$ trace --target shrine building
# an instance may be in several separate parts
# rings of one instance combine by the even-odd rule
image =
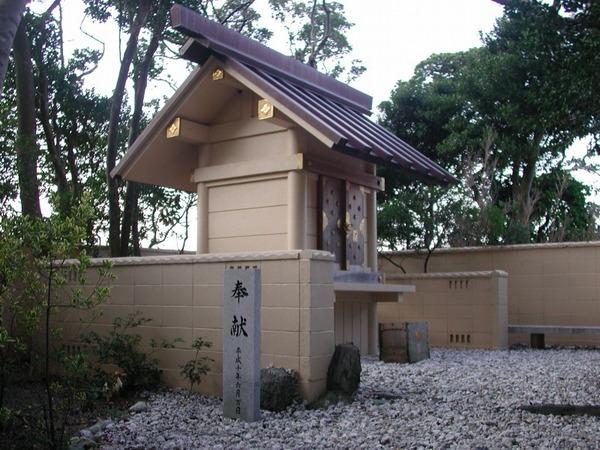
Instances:
[[[397,302],[405,292],[413,292],[415,287],[385,283],[377,269],[377,192],[384,191],[384,180],[376,174],[376,166],[386,166],[427,183],[444,185],[456,181],[450,173],[370,119],[373,98],[333,78],[176,4],[171,11],[173,27],[189,38],[181,50],[181,57],[198,65],[151,122],[110,174],[127,180],[173,188],[197,193],[197,256],[156,257],[149,262],[124,260],[114,265],[118,275],[128,265],[135,266],[134,274],[124,276],[134,293],[134,305],[145,306],[141,287],[154,285],[144,263],[150,265],[165,286],[169,277],[182,286],[191,286],[191,302],[176,303],[176,296],[162,292],[161,307],[181,306],[181,332],[211,337],[219,353],[219,303],[223,293],[212,294],[211,286],[223,285],[222,274],[225,266],[256,265],[263,268],[263,364],[298,369],[305,398],[314,398],[324,391],[327,365],[336,343],[353,342],[365,354],[377,354],[377,302]],[[168,321],[175,334],[178,322],[164,319],[169,310],[163,309],[162,326]],[[218,377],[203,388],[218,394]],[[215,358],[215,374],[219,372],[219,358]],[[175,266],[183,271],[184,275],[174,275]]]

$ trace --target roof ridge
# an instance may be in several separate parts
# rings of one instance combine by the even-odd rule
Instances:
[[[332,77],[322,73],[310,66],[270,48],[263,44],[226,27],[201,15],[197,12],[175,3],[171,9],[171,21],[174,28],[193,39],[194,43],[185,43],[183,57],[197,62],[207,58],[203,53],[216,53],[228,57],[232,57],[243,63],[277,74],[304,86],[308,86],[326,96],[337,99],[348,106],[365,114],[371,114],[372,102],[372,97]],[[198,46],[204,47],[198,50]]]

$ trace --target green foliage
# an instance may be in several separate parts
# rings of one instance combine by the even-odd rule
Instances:
[[[98,275],[93,283],[88,283],[87,274],[91,262],[82,245],[87,235],[86,226],[93,211],[82,195],[83,202],[73,206],[70,215],[66,217],[56,213],[47,218],[38,218],[8,214],[0,218],[0,318],[0,408],[3,407],[4,391],[11,375],[41,370],[41,376],[45,392],[44,399],[37,409],[43,412],[42,428],[44,445],[50,448],[59,448],[65,443],[65,429],[69,416],[75,407],[85,402],[94,385],[91,367],[82,353],[69,354],[64,351],[61,329],[51,326],[51,318],[54,314],[71,309],[89,309],[104,301],[109,293],[105,283],[112,278],[108,261],[97,269]],[[62,369],[61,377],[54,379],[50,367]],[[35,423],[30,423],[32,436],[40,436]],[[40,345],[32,346],[30,341],[35,338]]]
[[[91,261],[83,249],[82,243],[86,235],[86,223],[92,212],[88,205],[80,204],[73,211],[73,216],[65,217],[55,214],[47,218],[37,219],[25,216],[12,215],[0,218],[0,302],[3,320],[0,324],[0,353],[8,355],[23,352],[26,348],[24,341],[38,330],[46,307],[50,313],[66,308],[89,308],[103,301],[109,293],[108,288],[102,285],[104,281],[110,278],[110,264],[106,263],[98,269],[99,275],[96,283],[91,290],[85,291],[78,287],[67,286],[69,274],[81,285],[86,284],[86,272]],[[67,266],[63,265],[68,258],[74,258],[74,264]]]
[[[10,425],[11,424],[14,412],[10,409],[6,407],[0,406],[0,431],[4,429]]]
[[[269,0],[274,18],[283,24],[287,32],[290,51],[293,57],[337,79],[346,71],[346,77],[349,82],[361,75],[366,69],[357,58],[349,63],[345,60],[352,48],[345,34],[354,26],[346,18],[343,4],[334,1],[300,0]]]
[[[181,368],[181,375],[185,377],[190,383],[190,391],[191,393],[195,385],[200,384],[202,377],[210,372],[209,362],[215,361],[211,358],[206,356],[199,356],[203,348],[207,349],[212,347],[212,343],[210,341],[206,341],[201,337],[197,337],[193,342],[192,346],[196,351],[193,359],[188,361]]]
[[[157,342],[153,338],[150,342],[150,351],[142,351],[141,347],[142,341],[142,336],[134,333],[136,329],[151,321],[151,319],[144,318],[139,311],[122,318],[115,318],[112,329],[107,335],[101,335],[92,331],[81,336],[84,342],[93,345],[95,354],[100,364],[115,364],[122,372],[123,380],[123,390],[128,391],[153,388],[160,384],[161,371],[158,366],[158,360],[152,357],[155,352],[164,349],[174,348],[174,344],[182,339],[176,339],[172,342],[166,341]]]
[[[140,189],[140,225],[139,234],[141,239],[145,239],[148,243],[148,248],[155,248],[169,238],[173,238],[182,243],[177,246],[182,250],[188,238],[188,227],[184,226],[183,233],[175,232],[177,226],[183,223],[189,224],[189,210],[196,205],[196,194],[191,194],[158,186],[142,185]]]
[[[400,137],[446,167],[462,181],[462,187],[452,187],[447,194],[439,196],[430,211],[452,209],[444,214],[427,214],[423,203],[431,189],[389,171],[382,173],[386,178],[386,193],[381,199],[383,244],[392,248],[402,245],[423,248],[432,232],[445,245],[471,245],[589,239],[595,235],[597,208],[586,199],[590,192],[580,183],[566,175],[567,167],[587,168],[567,159],[566,150],[577,138],[597,136],[600,106],[591,86],[598,84],[598,71],[590,69],[599,63],[598,30],[593,24],[600,17],[598,8],[585,2],[558,1],[550,5],[537,1],[527,2],[512,0],[507,2],[504,15],[490,34],[485,37],[483,47],[453,54],[433,55],[418,65],[412,79],[398,82],[389,100],[381,104],[381,123]],[[399,228],[406,227],[405,235],[395,234],[394,225],[400,234]]]

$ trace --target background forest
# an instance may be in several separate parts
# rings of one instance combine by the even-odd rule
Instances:
[[[455,174],[462,182],[449,188],[423,185],[382,168],[387,184],[385,195],[380,196],[379,233],[382,247],[391,249],[532,242],[594,239],[597,235],[598,206],[591,202],[595,189],[574,178],[573,170],[598,171],[592,160],[597,151],[599,101],[594,88],[600,85],[600,4],[587,0],[524,1],[506,0],[503,15],[490,33],[482,37],[482,46],[461,53],[435,54],[419,64],[410,80],[398,82],[389,99],[379,106],[379,122]],[[103,50],[81,48],[66,56],[63,39],[63,3],[57,0],[26,9],[16,33],[6,70],[0,104],[0,214],[5,218],[17,216],[42,217],[40,204],[49,201],[54,215],[67,218],[84,199],[95,213],[87,219],[87,247],[96,253],[100,244],[108,246],[111,255],[139,255],[142,247],[158,247],[175,233],[181,251],[186,244],[195,196],[168,189],[111,179],[107,175],[165,100],[147,96],[148,83],[157,79],[169,83],[169,68],[183,39],[169,28],[170,1],[133,1],[85,0],[86,20],[117,23],[120,31],[120,66],[112,97],[100,95],[85,81],[103,58]],[[269,0],[270,11],[260,11],[280,22],[292,56],[347,82],[369,68],[348,57],[352,48],[345,35],[352,26],[340,2],[310,0]],[[273,33],[263,25],[253,0],[204,0],[179,2],[264,43]],[[571,158],[567,150],[577,139],[589,143],[587,157]]]
[[[588,201],[595,188],[574,178],[573,173],[578,170],[599,173],[593,157],[597,155],[600,105],[596,91],[599,85],[600,3],[591,1],[560,1],[548,2],[511,0],[502,2],[505,11],[490,34],[482,36],[483,46],[459,53],[434,55],[419,64],[411,80],[399,81],[390,98],[381,105],[381,123],[456,175],[461,183],[450,188],[427,187],[385,171],[387,189],[380,208],[379,224],[382,243],[389,248],[424,248],[430,251],[440,246],[462,246],[597,239],[598,205]],[[587,154],[580,158],[569,157],[568,148],[580,138],[588,144]]]

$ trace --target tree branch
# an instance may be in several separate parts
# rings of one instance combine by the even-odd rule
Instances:
[[[241,11],[247,9],[253,4],[255,0],[249,0],[244,3],[241,4],[236,8],[229,13],[220,23],[224,25],[236,14]],[[237,31],[242,31],[238,29]]]
[[[323,0],[322,4],[325,14],[324,33],[322,38],[315,48],[313,43],[313,49],[310,56],[308,60],[308,65],[314,68],[318,67],[317,66],[317,60],[318,56],[325,47],[328,41],[331,36],[331,11],[327,5],[326,0]],[[316,0],[313,7],[313,12],[311,15],[311,23],[314,19],[313,15],[315,11],[316,4]],[[312,35],[314,28],[311,28],[311,40],[315,39],[315,35]]]
[[[382,257],[383,258],[393,265],[398,268],[404,273],[406,274],[407,272],[404,267],[400,264],[395,262],[394,260],[383,253],[378,251],[378,256]]]

